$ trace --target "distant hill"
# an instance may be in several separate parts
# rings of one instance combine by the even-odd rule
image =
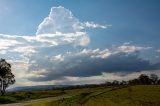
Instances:
[[[39,85],[37,86],[26,86],[18,87],[7,89],[7,91],[26,91],[39,90],[49,90],[53,89],[67,87],[71,85]]]

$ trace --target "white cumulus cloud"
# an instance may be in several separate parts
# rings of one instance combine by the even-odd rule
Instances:
[[[61,6],[57,7],[52,7],[50,12],[48,16],[49,17],[46,17],[38,27],[36,34],[40,41],[47,42],[49,42],[53,44],[54,45],[60,45],[58,44],[67,42],[70,43],[74,43],[77,45],[85,46],[90,43],[90,39],[87,33],[83,31],[83,29],[88,28],[102,28],[104,29],[110,26],[111,25],[103,25],[97,24],[93,22],[83,22],[79,21],[79,19],[74,16],[72,12],[68,9],[65,8]]]

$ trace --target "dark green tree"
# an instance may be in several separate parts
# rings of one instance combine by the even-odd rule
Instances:
[[[10,85],[14,84],[15,82],[15,77],[11,71],[11,64],[7,63],[5,59],[0,59],[0,87],[1,95],[4,95],[7,87]]]
[[[146,85],[151,84],[151,80],[150,80],[149,76],[148,76],[145,74],[141,74],[138,79],[140,83],[141,84],[142,84]]]
[[[112,85],[116,86],[119,85],[119,81],[115,80],[112,82]]]
[[[157,84],[160,84],[160,78],[157,82]]]
[[[140,80],[138,79],[131,79],[133,80],[129,80],[128,83],[128,84],[132,85],[136,85],[140,84]]]
[[[158,80],[158,76],[155,74],[151,74],[150,77],[152,84],[157,84]]]

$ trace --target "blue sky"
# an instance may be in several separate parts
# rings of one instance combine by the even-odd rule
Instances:
[[[99,0],[95,1],[91,0],[78,0],[80,1],[71,0],[0,0],[0,57],[6,59],[13,64],[13,70],[18,79],[17,86],[26,85],[43,84],[47,81],[47,84],[76,84],[91,83],[94,79],[94,83],[104,82],[103,81],[116,79],[121,80],[122,78],[121,73],[125,74],[125,79],[133,78],[140,73],[150,73],[152,72],[159,73],[160,65],[160,45],[160,12],[159,14],[160,7],[160,1],[156,0],[120,0]],[[94,70],[90,67],[95,64]],[[25,74],[29,74],[24,79]],[[108,77],[108,75],[113,76],[113,78]],[[120,63],[115,62],[119,60]],[[64,69],[61,68],[63,65]],[[113,67],[108,67],[109,65]],[[119,68],[114,68],[116,66]]]
[[[115,26],[110,29],[101,31],[91,32],[89,32],[93,34],[96,33],[103,37],[107,43],[104,45],[110,45],[113,41],[114,43],[118,42],[123,43],[121,42],[127,41],[131,39],[137,43],[141,43],[142,42],[146,44],[146,42],[150,45],[155,44],[156,46],[157,47],[159,38],[159,32],[160,24],[159,19],[160,17],[159,12],[160,8],[159,6],[160,2],[157,0],[150,1],[150,0],[139,1],[137,0],[134,1],[128,0],[119,1],[115,0],[101,0],[92,2],[91,0],[83,1],[78,1],[72,0],[68,1],[62,0],[39,0],[38,2],[35,0],[22,0],[24,1],[18,0],[1,0],[1,7],[0,5],[1,10],[0,15],[1,13],[0,22],[0,32],[4,34],[27,35],[34,35],[36,31],[37,27],[47,15],[48,14],[51,7],[61,5],[67,8],[73,12],[74,16],[78,17],[81,21],[86,21],[88,20],[104,24],[111,24]],[[150,39],[155,39],[151,41]],[[101,39],[97,39],[100,40],[101,43]],[[99,38],[98,36],[96,39]]]

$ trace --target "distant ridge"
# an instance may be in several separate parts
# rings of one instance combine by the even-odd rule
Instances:
[[[37,85],[37,86],[22,86],[22,87],[14,87],[14,88],[7,89],[7,91],[32,91],[32,90],[51,90],[51,89],[56,89],[56,88],[63,88],[63,87],[68,87],[72,85]],[[72,86],[73,86],[73,85]]]

